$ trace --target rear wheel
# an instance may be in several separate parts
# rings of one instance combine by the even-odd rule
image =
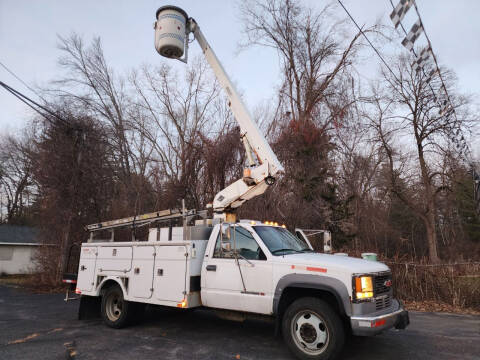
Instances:
[[[339,354],[343,347],[345,339],[345,335],[342,322],[337,314],[328,303],[316,298],[312,298],[308,297],[297,300],[288,307],[283,317],[282,330],[285,342],[291,351],[300,359],[310,359],[321,360],[334,359]]]
[[[122,289],[118,286],[112,286],[107,289],[104,294],[102,298],[101,309],[101,313],[104,323],[108,326],[114,328],[121,328],[127,325],[130,320],[131,315],[132,311],[132,304],[124,299]]]

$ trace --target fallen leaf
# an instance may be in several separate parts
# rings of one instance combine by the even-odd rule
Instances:
[[[62,328],[55,328],[51,330],[48,332],[48,334],[56,332],[61,331],[64,329]]]
[[[23,343],[34,338],[38,337],[39,335],[38,333],[34,333],[34,334],[29,335],[26,337],[22,339],[18,339],[13,341],[8,342],[9,346],[11,344],[13,344]]]

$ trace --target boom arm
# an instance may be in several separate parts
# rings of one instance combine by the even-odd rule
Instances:
[[[239,207],[246,201],[256,196],[263,194],[269,185],[273,184],[275,175],[279,172],[283,172],[283,167],[277,157],[253,120],[247,109],[243,103],[234,86],[214,52],[208,43],[195,20],[190,17],[188,26],[190,30],[199,44],[207,60],[221,85],[226,92],[229,99],[229,104],[234,116],[240,127],[241,135],[249,161],[250,168],[244,170],[244,178],[238,180],[216,194],[214,199],[213,206],[215,212],[222,212]]]

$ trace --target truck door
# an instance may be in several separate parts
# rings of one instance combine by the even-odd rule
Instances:
[[[88,292],[93,290],[95,270],[97,254],[97,247],[93,246],[82,246],[80,256],[77,283],[77,287],[80,291],[84,292]]]
[[[254,237],[248,230],[240,226],[233,225],[225,228],[219,233],[214,247],[210,247],[202,269],[202,302],[209,307],[268,314],[272,312],[272,299],[273,295],[272,286],[272,264],[267,259],[263,251]]]
[[[179,303],[184,299],[186,288],[187,256],[186,258],[187,248],[183,245],[164,245],[160,246],[156,246],[156,253],[154,271],[154,297],[159,300],[168,301]]]
[[[133,274],[131,275],[130,288],[131,295],[136,298],[151,298],[153,291],[153,278],[155,254],[155,246],[133,246],[133,258],[132,262]]]

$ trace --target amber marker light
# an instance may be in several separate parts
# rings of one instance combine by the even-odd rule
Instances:
[[[179,303],[178,302],[177,307],[182,308],[186,308],[187,306],[187,302],[185,298],[184,300],[181,300],[183,301]]]

